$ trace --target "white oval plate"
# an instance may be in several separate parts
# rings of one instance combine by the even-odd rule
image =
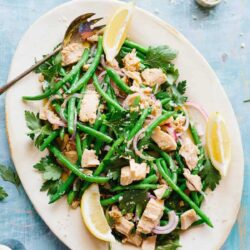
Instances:
[[[226,239],[235,221],[239,209],[243,183],[243,155],[240,134],[236,119],[231,106],[215,74],[206,61],[192,45],[177,31],[172,27],[144,10],[136,8],[134,13],[129,31],[129,37],[142,44],[149,45],[167,44],[180,51],[175,63],[180,71],[181,78],[188,81],[188,94],[191,100],[201,104],[209,112],[218,111],[222,113],[228,125],[232,141],[232,161],[227,177],[223,179],[218,187],[214,192],[210,192],[203,207],[204,211],[209,215],[214,225],[213,229],[203,225],[194,228],[181,235],[182,249],[203,250],[219,249]],[[52,231],[71,249],[86,249],[90,250],[107,249],[107,245],[99,241],[88,233],[82,222],[79,209],[71,210],[63,199],[52,205],[48,205],[48,198],[45,193],[39,191],[42,183],[41,175],[34,170],[32,166],[44,155],[35,148],[26,134],[27,130],[24,118],[24,110],[38,111],[40,102],[22,102],[22,96],[38,94],[41,88],[36,75],[32,73],[9,90],[6,96],[6,121],[12,158],[25,190],[37,211]],[[88,12],[95,12],[97,16],[108,17],[118,7],[124,3],[110,0],[87,0],[85,1],[71,1],[56,8],[46,14],[33,24],[25,34],[20,42],[13,59],[9,75],[9,79],[13,78],[32,64],[35,58],[48,53],[61,41],[66,28],[69,22],[79,15]]]

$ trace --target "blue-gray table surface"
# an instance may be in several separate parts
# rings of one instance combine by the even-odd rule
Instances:
[[[250,172],[250,158],[247,153],[250,152],[249,130],[250,126],[250,120],[249,116],[250,103],[243,103],[244,99],[250,98],[250,72],[249,68],[250,62],[250,1],[246,0],[230,1],[222,0],[222,4],[211,10],[205,10],[197,6],[193,0],[136,0],[137,5],[154,13],[174,26],[186,36],[208,61],[217,74],[227,94],[230,99],[239,122],[245,155],[245,180],[241,208],[236,222],[229,237],[224,245],[223,250],[245,250],[250,249],[250,219],[248,211],[250,210],[250,186],[249,182]],[[53,234],[37,214],[22,187],[17,190],[13,185],[0,180],[0,184],[8,191],[9,196],[5,201],[0,203],[0,243],[16,240],[24,245],[27,250],[42,250],[67,249]],[[3,85],[6,81],[12,57],[19,40],[30,25],[43,14],[54,7],[67,1],[65,0],[0,0],[0,85]],[[5,129],[5,123],[4,96],[0,96],[0,162],[14,168],[10,155]],[[17,244],[15,249],[23,249]]]

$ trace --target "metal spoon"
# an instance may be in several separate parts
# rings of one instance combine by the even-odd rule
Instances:
[[[101,25],[93,27],[91,27],[99,21],[103,19],[104,18],[99,18],[93,19],[88,21],[88,19],[95,15],[95,13],[87,13],[85,14],[80,16],[76,18],[71,22],[66,31],[62,42],[55,50],[38,61],[32,66],[19,75],[9,82],[4,85],[5,86],[0,87],[0,95],[4,93],[6,91],[18,81],[27,75],[51,57],[56,54],[64,48],[64,47],[73,42],[81,42],[84,35],[91,36],[91,35],[105,27],[105,25]]]

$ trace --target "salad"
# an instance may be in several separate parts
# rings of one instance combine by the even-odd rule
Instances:
[[[178,80],[179,73],[173,62],[178,52],[166,45],[145,47],[125,37],[119,40],[121,44],[114,56],[108,56],[107,47],[104,54],[106,34],[85,34],[83,43],[74,43],[67,46],[37,69],[43,92],[42,94],[34,97],[26,96],[22,98],[26,101],[43,100],[43,104],[38,114],[28,111],[24,112],[29,131],[28,135],[40,151],[48,150],[48,155],[44,157],[33,167],[42,174],[44,182],[40,191],[47,191],[50,204],[65,196],[70,207],[74,209],[80,205],[84,221],[89,230],[99,239],[107,241],[116,241],[144,248],[149,245],[153,249],[176,249],[181,246],[179,240],[180,233],[193,227],[202,224],[213,227],[212,220],[202,211],[201,206],[205,199],[207,189],[214,190],[218,184],[224,172],[222,167],[216,167],[221,160],[214,148],[219,145],[216,136],[211,141],[212,130],[205,135],[205,128],[201,129],[199,124],[192,120],[188,111],[190,107],[195,109],[207,120],[205,112],[196,104],[190,102],[185,94],[187,82]],[[215,114],[209,119],[207,131],[213,127],[219,115]],[[225,156],[230,150],[225,146]]]

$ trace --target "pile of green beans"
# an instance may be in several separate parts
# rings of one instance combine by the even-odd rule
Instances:
[[[48,148],[50,156],[67,170],[67,177],[64,181],[60,180],[57,190],[50,197],[49,203],[53,203],[66,194],[69,205],[80,198],[92,183],[100,184],[101,199],[100,204],[108,211],[113,204],[118,205],[125,195],[133,190],[139,193],[144,193],[144,200],[148,200],[156,189],[160,188],[162,183],[167,183],[168,187],[161,198],[164,202],[164,214],[159,225],[167,225],[167,215],[171,210],[172,204],[167,202],[174,198],[185,203],[185,207],[194,209],[201,218],[193,226],[203,223],[213,227],[212,223],[208,217],[200,208],[204,197],[200,193],[193,191],[187,193],[187,184],[183,174],[183,169],[187,167],[185,160],[179,153],[181,142],[177,140],[177,149],[171,152],[167,152],[158,147],[151,137],[155,129],[172,116],[175,120],[181,111],[175,111],[174,107],[168,108],[173,98],[166,90],[168,84],[154,95],[160,101],[163,107],[161,114],[150,121],[153,115],[153,107],[141,108],[139,99],[136,104],[139,108],[135,123],[126,130],[125,122],[131,117],[132,111],[125,108],[122,104],[123,97],[134,93],[130,87],[131,83],[124,82],[115,69],[110,66],[104,66],[100,64],[103,53],[103,38],[99,36],[95,53],[90,53],[90,49],[85,48],[80,59],[74,66],[62,67],[57,71],[58,82],[52,82],[50,87],[41,94],[36,96],[23,96],[25,101],[48,99],[52,108],[63,121],[63,127],[49,125],[49,133],[42,135],[39,150],[43,151]],[[122,165],[123,161],[128,162],[132,159],[137,163],[144,163],[148,164],[148,170],[145,178],[125,186],[121,185],[120,166],[112,173],[111,168],[117,160]],[[100,97],[96,120],[92,123],[81,122],[78,118],[82,103],[88,84],[92,84],[94,89]],[[129,40],[125,40],[117,59],[122,64],[121,57],[135,49],[141,64],[141,71],[149,66],[146,62],[150,53],[148,48]],[[86,175],[81,166],[85,149],[94,150],[100,162],[91,175]],[[199,149],[199,162],[191,174],[199,174],[206,159],[205,151],[202,145],[201,140],[194,125],[190,124],[189,128],[195,144]],[[65,138],[69,138],[77,155],[77,160],[74,164],[65,155],[63,145]],[[137,145],[139,150],[150,157],[144,159],[132,146],[136,136],[143,128],[144,136]],[[135,203],[130,209],[139,219],[142,215],[145,207],[139,203]],[[112,130],[112,121],[115,117],[121,127]],[[121,92],[123,96],[117,96],[112,84],[115,84]],[[91,62],[86,72],[82,67],[89,62]],[[176,213],[179,217],[183,212],[176,209]],[[100,71],[105,75],[103,81],[100,75]],[[48,121],[41,121],[41,125],[48,124]],[[121,209],[122,214],[126,212],[125,208]],[[124,119],[124,125],[118,119]],[[204,191],[207,185],[202,185]],[[157,91],[152,87],[152,92]],[[146,87],[146,83],[140,87]]]

